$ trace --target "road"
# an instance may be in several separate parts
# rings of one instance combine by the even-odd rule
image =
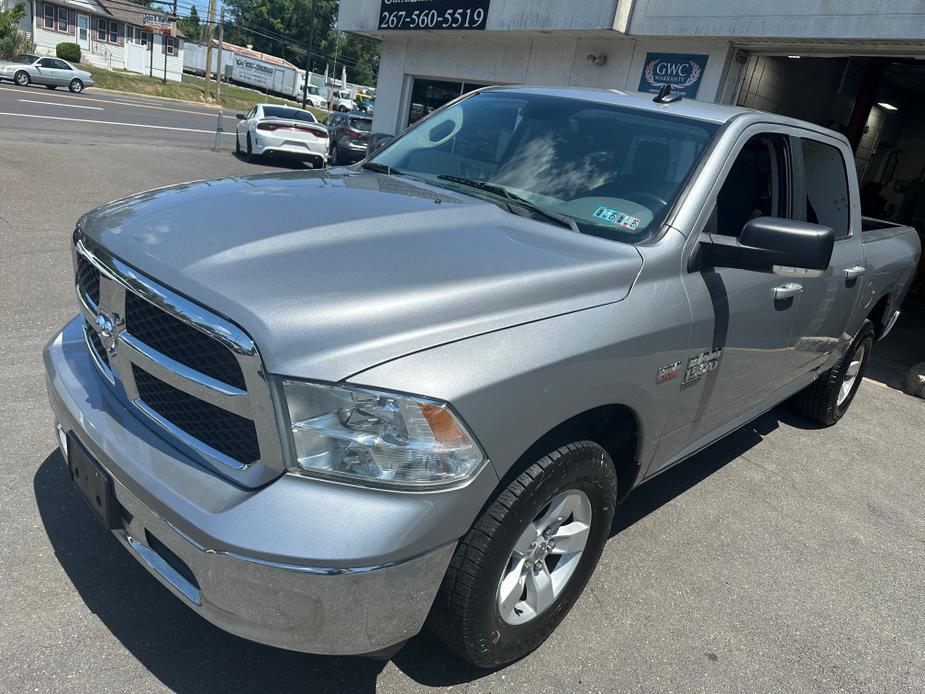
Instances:
[[[43,86],[21,87],[5,82],[0,84],[0,128],[9,127],[43,137],[60,135],[64,131],[75,137],[104,135],[115,142],[149,142],[168,143],[175,146],[209,147],[213,144],[219,110],[212,107],[89,89],[81,94],[71,94],[65,89],[50,90]],[[222,146],[233,146],[234,112],[229,111],[224,114],[225,134],[222,139]]]
[[[0,115],[0,442],[0,680],[0,692],[372,692],[466,691],[471,692],[920,692],[925,690],[925,507],[924,503],[925,402],[865,381],[848,415],[833,429],[817,429],[781,407],[636,491],[619,509],[612,536],[584,597],[549,641],[534,654],[503,670],[482,673],[453,658],[427,632],[417,637],[389,663],[296,654],[247,642],[215,629],[177,601],[100,529],[71,488],[57,450],[45,391],[40,349],[75,310],[68,244],[75,219],[84,211],[107,200],[171,182],[267,170],[238,160],[229,151],[211,152],[209,136],[193,133],[174,140],[171,131],[122,130],[91,124]],[[156,110],[106,104],[117,97],[86,94],[73,104],[99,106],[107,118],[154,122]],[[12,93],[2,87],[0,112],[46,107],[17,100],[67,100],[44,89]],[[194,115],[170,112],[165,123],[198,122]]]

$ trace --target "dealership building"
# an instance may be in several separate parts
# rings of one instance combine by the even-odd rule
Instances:
[[[746,106],[805,119],[845,133],[854,148],[865,214],[891,219],[925,229],[925,3],[921,0],[782,0],[774,3],[767,0],[580,0],[340,0],[339,29],[382,40],[373,129],[391,134],[459,95],[485,85],[569,85],[654,92],[665,82],[686,98]],[[920,354],[903,356],[903,360],[923,361]]]

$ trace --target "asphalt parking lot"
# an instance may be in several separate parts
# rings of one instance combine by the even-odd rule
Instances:
[[[97,204],[148,188],[187,180],[267,170],[234,158],[228,137],[223,152],[211,152],[211,136],[174,131],[0,115],[0,441],[0,545],[0,691],[211,692],[413,692],[434,689],[474,692],[916,692],[925,690],[925,473],[925,402],[873,382],[864,382],[849,414],[833,429],[818,429],[781,407],[636,491],[618,510],[613,535],[584,597],[550,640],[534,654],[505,669],[488,673],[463,665],[424,632],[388,663],[298,654],[257,645],[220,632],[179,603],[98,526],[72,490],[57,449],[45,393],[41,351],[48,338],[75,312],[68,239],[79,214]]]

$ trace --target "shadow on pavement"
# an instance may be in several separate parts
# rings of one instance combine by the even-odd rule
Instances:
[[[314,656],[261,645],[230,635],[209,624],[176,599],[127,554],[115,538],[101,528],[71,486],[62,457],[57,450],[46,457],[34,476],[34,490],[39,513],[58,560],[86,605],[138,661],[167,686],[177,692],[215,692],[241,694],[248,692],[292,691],[319,692],[372,692],[385,663],[361,658]],[[749,450],[783,421],[801,428],[814,425],[778,408],[639,488],[619,506],[612,534],[618,534]],[[455,657],[426,630],[412,639],[392,660],[395,666],[417,683],[432,686],[445,686],[473,681],[489,674]]]
[[[635,524],[660,507],[699,483],[759,443],[764,437],[776,430],[782,422],[799,429],[817,429],[821,426],[790,411],[784,406],[777,407],[700,452],[669,469],[634,490],[617,508],[611,532],[613,536]]]

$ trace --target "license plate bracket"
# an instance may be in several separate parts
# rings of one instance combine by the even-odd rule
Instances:
[[[120,511],[114,495],[111,477],[97,462],[74,436],[69,433],[67,437],[68,441],[68,468],[71,479],[81,496],[91,508],[97,520],[107,529],[118,529],[122,527]]]

